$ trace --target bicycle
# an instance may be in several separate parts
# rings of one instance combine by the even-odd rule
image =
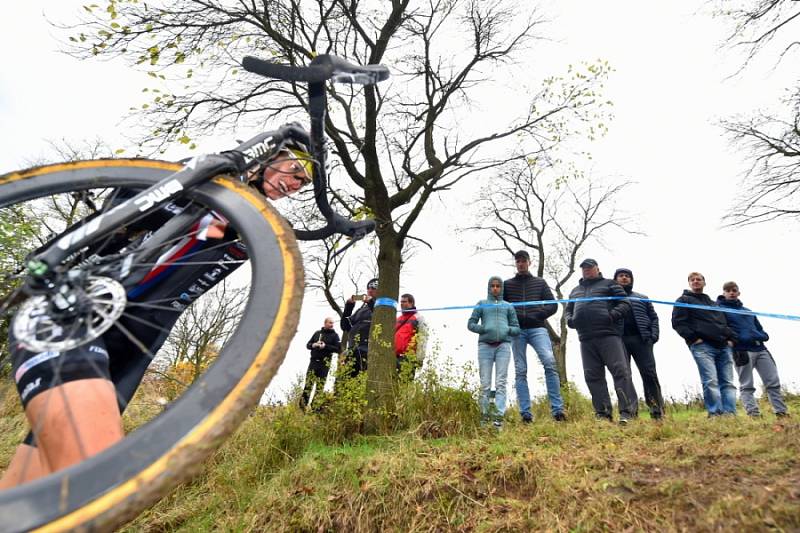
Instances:
[[[215,361],[184,393],[157,416],[113,446],[73,466],[0,493],[0,530],[57,531],[79,529],[109,529],[126,521],[198,471],[206,459],[238,425],[258,400],[280,365],[296,329],[303,292],[303,271],[296,240],[322,239],[335,234],[347,235],[353,243],[375,229],[372,220],[351,221],[334,212],[328,201],[324,131],[327,81],[368,85],[387,79],[390,71],[381,65],[358,66],[333,56],[319,55],[305,67],[290,67],[245,56],[242,66],[249,72],[286,81],[308,83],[314,199],[327,224],[315,230],[293,230],[263,197],[240,182],[294,133],[292,125],[259,134],[230,151],[196,157],[183,164],[144,159],[103,159],[48,165],[0,176],[0,208],[42,210],[45,202],[66,201],[82,219],[73,223],[69,220],[26,258],[23,270],[6,274],[3,285],[15,285],[0,303],[0,318],[15,316],[12,324],[15,340],[46,355],[82,346],[112,331],[136,330],[128,310],[137,305],[150,305],[154,312],[203,310],[203,289],[173,302],[138,302],[129,292],[159,268],[188,268],[201,263],[202,253],[192,252],[160,264],[159,259],[186,239],[197,239],[202,230],[195,219],[198,211],[212,211],[226,221],[226,244],[244,245],[251,268],[240,271],[250,284],[238,324],[223,336]],[[129,229],[158,210],[182,206],[163,226],[145,235],[130,235]],[[213,267],[224,271],[247,260],[233,253]],[[115,195],[133,189],[132,196],[120,199]],[[164,329],[155,322],[142,327]]]

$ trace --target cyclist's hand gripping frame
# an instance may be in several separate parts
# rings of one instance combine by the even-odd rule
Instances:
[[[326,101],[325,82],[329,80],[335,82],[368,85],[372,85],[389,78],[389,69],[382,65],[374,65],[360,66],[331,55],[318,55],[305,67],[295,67],[273,63],[249,56],[244,57],[242,65],[245,70],[267,77],[289,81],[308,82],[308,99],[310,119],[310,144],[314,159],[314,193],[317,205],[328,223],[325,227],[311,231],[294,230],[298,240],[320,240],[337,233],[351,237],[354,242],[374,230],[375,224],[373,220],[352,221],[334,212],[327,199],[326,153],[324,131],[325,118],[327,110]]]

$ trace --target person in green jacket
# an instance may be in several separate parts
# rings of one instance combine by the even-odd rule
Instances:
[[[511,337],[519,335],[520,330],[516,312],[511,304],[503,300],[503,280],[497,276],[491,276],[488,285],[488,298],[478,302],[468,321],[468,330],[479,334],[478,359],[481,389],[480,398],[481,413],[484,422],[493,419],[494,426],[500,429],[505,411],[508,367],[511,357]],[[493,407],[489,405],[493,367],[495,372],[495,384],[496,390]]]

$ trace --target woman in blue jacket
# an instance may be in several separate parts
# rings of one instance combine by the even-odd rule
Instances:
[[[491,276],[488,285],[488,298],[478,302],[468,321],[468,330],[479,334],[478,361],[481,387],[480,400],[481,415],[484,421],[493,418],[494,427],[501,428],[505,410],[508,367],[511,356],[511,337],[519,335],[520,331],[516,313],[512,305],[503,300],[503,280],[497,276]],[[494,406],[489,406],[489,397],[491,389],[493,366],[495,371],[495,384],[496,390]]]

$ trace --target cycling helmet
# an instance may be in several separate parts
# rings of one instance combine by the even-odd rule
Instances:
[[[264,151],[257,159],[258,163],[247,173],[251,178],[246,181],[251,186],[263,193],[264,175],[273,163],[287,159],[294,159],[305,169],[305,176],[303,180],[303,187],[313,180],[315,161],[310,152],[308,134],[297,122],[285,125],[280,129],[281,135],[277,136],[278,140],[272,145],[268,151]]]

